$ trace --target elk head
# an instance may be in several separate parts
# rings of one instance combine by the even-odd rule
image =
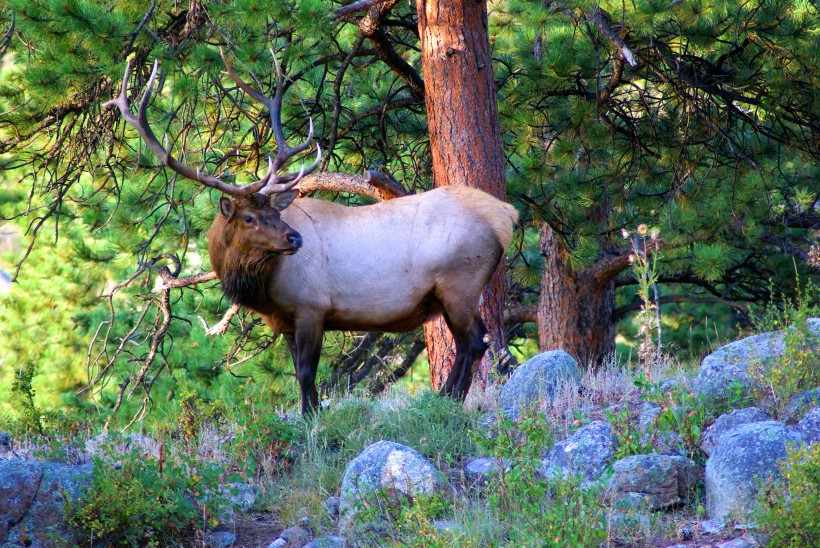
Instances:
[[[281,254],[288,255],[294,254],[302,246],[302,237],[281,219],[281,211],[291,204],[298,194],[295,189],[276,194],[271,197],[257,193],[237,200],[224,197],[220,200],[219,208],[221,219],[217,218],[218,227],[211,232],[220,232],[228,247],[235,247],[240,253],[262,257]]]

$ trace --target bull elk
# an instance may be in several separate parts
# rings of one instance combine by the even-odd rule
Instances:
[[[241,80],[223,57],[228,74],[245,93],[267,106],[278,151],[262,180],[239,187],[182,164],[171,155],[154,135],[147,121],[146,112],[158,70],[156,61],[135,117],[125,95],[131,64],[126,69],[120,94],[104,106],[116,106],[162,163],[178,174],[224,193],[208,236],[210,260],[225,295],[234,303],[254,310],[273,331],[283,334],[291,352],[301,392],[302,413],[308,413],[319,405],[315,381],[324,331],[335,330],[400,332],[414,329],[436,314],[442,313],[456,343],[456,360],[440,394],[463,399],[471,386],[473,367],[486,351],[486,329],[478,311],[480,296],[510,242],[517,215],[515,208],[481,191],[462,187],[445,187],[366,206],[352,207],[309,198],[297,198],[296,184],[319,165],[322,151],[317,147],[316,161],[296,173],[278,173],[290,158],[309,149],[313,130],[311,121],[308,139],[294,148],[287,145],[280,122],[284,77],[277,63],[278,85],[272,101]]]

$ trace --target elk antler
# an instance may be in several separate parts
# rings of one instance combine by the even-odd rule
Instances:
[[[302,167],[298,174],[291,173],[280,175],[276,173],[289,159],[310,147],[313,135],[312,118],[309,123],[309,136],[305,142],[293,148],[287,146],[281,124],[281,109],[284,77],[274,55],[277,72],[277,89],[274,99],[270,100],[239,79],[232,71],[223,54],[228,75],[245,91],[269,108],[272,127],[279,149],[275,159],[268,158],[268,171],[262,179],[243,186],[236,186],[181,163],[161,144],[151,129],[147,119],[147,108],[158,72],[159,64],[155,61],[136,116],[132,112],[127,97],[127,85],[132,67],[130,60],[125,70],[120,94],[114,99],[105,103],[102,107],[116,106],[125,120],[136,129],[151,151],[155,154],[162,164],[181,176],[198,182],[210,188],[214,188],[225,194],[238,198],[257,192],[261,192],[267,195],[288,190],[297,184],[302,177],[316,168],[321,160],[321,151],[317,144],[317,159],[310,167]]]
[[[279,174],[278,170],[291,158],[309,148],[313,139],[313,125],[312,118],[308,117],[309,125],[308,139],[293,148],[288,146],[283,132],[281,120],[281,109],[284,90],[284,75],[275,53],[271,50],[277,76],[276,91],[272,100],[253,88],[234,73],[221,48],[220,54],[226,69],[226,74],[234,80],[238,87],[268,108],[272,128],[278,148],[277,156],[272,161],[272,172],[269,179],[258,192],[268,195],[289,190],[295,186],[303,177],[316,169],[321,161],[321,149],[317,143],[317,158],[308,168],[303,165],[298,173]]]

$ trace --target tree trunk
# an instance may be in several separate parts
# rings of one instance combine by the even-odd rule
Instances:
[[[422,55],[426,105],[435,186],[462,185],[481,189],[505,201],[504,160],[492,67],[487,21],[486,1],[457,0],[453,1],[417,0],[417,6]],[[492,364],[490,355],[504,352],[502,315],[506,285],[503,260],[483,295],[481,311],[491,339],[491,347],[475,373],[474,384],[486,388]],[[433,389],[440,389],[447,377],[455,359],[454,343],[443,319],[434,319],[424,325]]]
[[[615,353],[615,322],[613,314],[615,307],[615,276],[630,265],[628,255],[607,255],[590,268],[580,272],[573,271],[569,265],[568,254],[551,227],[544,222],[541,231],[540,248],[545,260],[545,270],[542,276],[538,315],[539,348],[543,351],[562,349],[569,353],[583,366],[595,367]]]

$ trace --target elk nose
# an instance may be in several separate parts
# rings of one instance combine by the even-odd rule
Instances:
[[[300,234],[296,232],[290,232],[287,237],[287,239],[291,246],[297,249],[301,247],[303,242],[302,243],[302,238]]]

